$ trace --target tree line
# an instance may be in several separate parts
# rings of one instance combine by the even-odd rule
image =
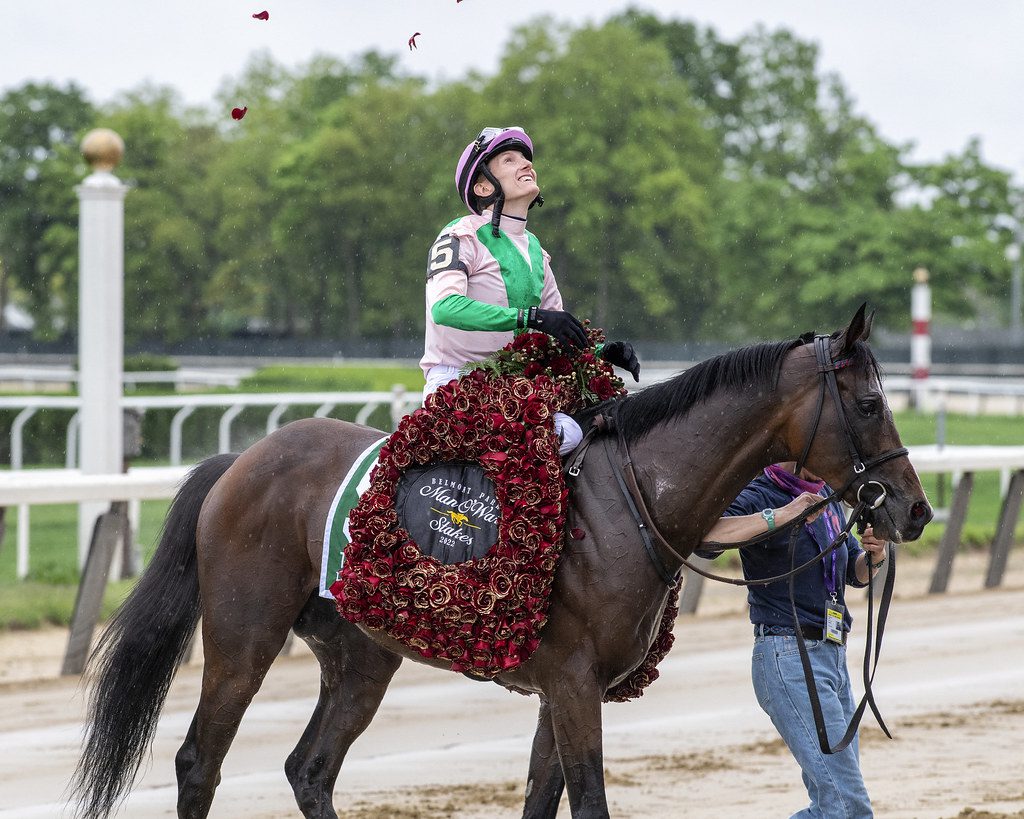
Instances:
[[[1013,219],[1021,217],[1022,192],[1006,173],[985,164],[976,140],[937,163],[912,163],[909,146],[890,143],[855,105],[839,77],[821,71],[817,47],[787,31],[758,28],[732,41],[691,22],[629,11],[600,24],[573,27],[541,18],[514,31],[495,72],[436,82],[401,70],[395,56],[371,51],[346,61],[321,55],[294,69],[259,54],[203,108],[187,107],[170,88],[143,86],[98,105],[78,86],[31,82],[0,96],[0,303],[19,302],[35,316],[37,337],[53,339],[76,331],[77,318],[77,183],[87,174],[77,144],[90,127],[111,127],[126,140],[126,157],[116,173],[133,188],[126,199],[125,328],[128,343],[223,336],[247,327],[312,339],[415,337],[423,330],[426,252],[440,228],[463,211],[452,182],[457,156],[483,125],[520,123],[532,134],[545,205],[531,212],[531,227],[550,254],[568,308],[625,338],[747,340],[840,326],[864,299],[879,309],[882,326],[906,325],[912,269],[922,265],[931,270],[936,314],[946,319],[1007,323]],[[227,113],[243,102],[249,113],[237,123]]]

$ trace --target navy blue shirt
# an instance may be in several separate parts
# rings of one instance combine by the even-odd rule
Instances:
[[[848,535],[845,543],[818,564],[809,568],[796,577],[794,598],[800,623],[818,628],[824,628],[826,601],[832,602],[826,583],[826,573],[831,573],[833,555],[835,559],[835,589],[837,602],[845,606],[844,589],[845,584],[857,587],[866,586],[856,578],[855,561],[863,551],[854,535]],[[789,545],[791,530],[787,529],[764,542],[739,549],[744,579],[751,580],[787,573],[790,569]],[[751,623],[793,627],[789,596],[789,581],[785,580],[764,586],[748,586],[748,598]],[[725,516],[756,514],[767,508],[777,509],[789,503],[794,498],[762,473],[747,486],[725,512]],[[839,503],[830,503],[814,523],[798,527],[795,561],[797,566],[815,557],[830,544],[824,515],[833,515],[840,529],[845,526],[845,515]],[[844,616],[844,630],[849,631],[853,621],[847,610]],[[697,555],[714,557],[721,552],[698,550]]]

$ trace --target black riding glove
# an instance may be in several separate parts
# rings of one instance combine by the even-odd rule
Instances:
[[[564,344],[582,349],[588,346],[588,340],[584,327],[573,315],[566,311],[547,310],[536,307],[530,307],[526,321],[526,327],[549,334]]]
[[[640,364],[631,344],[627,342],[616,341],[608,343],[602,349],[601,357],[606,361],[631,373],[635,381],[639,383]]]

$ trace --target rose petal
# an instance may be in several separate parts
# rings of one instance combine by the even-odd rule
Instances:
[[[236,120],[240,120],[246,115],[247,111],[247,107],[242,107],[240,108],[236,107],[232,109],[231,114],[232,118]]]

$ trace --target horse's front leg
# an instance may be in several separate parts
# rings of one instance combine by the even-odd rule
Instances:
[[[523,819],[552,819],[556,816],[565,782],[556,746],[550,706],[546,699],[542,697],[535,736],[532,748],[525,798]]]
[[[574,673],[572,669],[546,689],[555,742],[569,799],[572,816],[576,819],[601,819],[609,816],[603,773],[602,722],[601,712],[603,688],[593,676],[592,665],[588,657],[586,672]]]

